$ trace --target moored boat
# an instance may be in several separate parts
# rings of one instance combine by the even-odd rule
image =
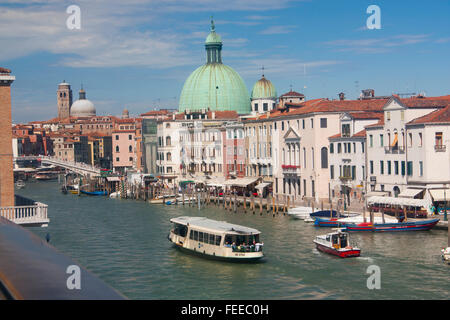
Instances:
[[[91,192],[83,190],[81,190],[79,191],[83,194],[94,196],[103,196],[107,195],[107,191],[95,191]]]
[[[191,217],[183,216],[169,220],[174,224],[167,238],[180,249],[206,257],[230,261],[247,262],[258,260],[264,257],[262,250],[263,244],[259,242],[260,231],[255,229],[225,222],[208,219],[204,217]]]
[[[318,227],[343,227],[349,224],[357,224],[364,223],[364,218],[361,216],[353,216],[355,217],[339,218],[316,218],[314,222],[314,225]],[[390,217],[385,217],[384,223],[397,223],[398,221],[397,219]],[[383,223],[383,221],[382,217],[375,217],[374,220],[375,223]],[[368,219],[366,217],[366,223]]]
[[[316,245],[317,249],[323,252],[338,256],[342,258],[352,257],[356,257],[360,256],[360,249],[356,247],[350,245],[349,238],[349,234],[339,229],[335,232],[324,235],[320,235],[315,238],[314,242]]]
[[[370,222],[366,223],[354,224],[347,224],[345,227],[346,231],[353,232],[365,232],[369,231],[376,232],[389,232],[412,231],[426,231],[432,229],[439,221],[439,219],[430,219],[432,220],[418,221],[409,222],[389,223],[377,223],[371,224]]]

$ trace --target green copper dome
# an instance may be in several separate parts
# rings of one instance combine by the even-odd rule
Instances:
[[[277,93],[275,88],[271,81],[267,80],[263,75],[261,79],[256,82],[252,90],[251,99],[276,99],[277,97]]]
[[[222,44],[220,36],[216,34],[213,21],[211,24],[211,31],[206,40],[205,44],[207,56],[207,60],[206,64],[196,69],[186,80],[181,93],[179,107],[179,112],[190,111],[198,111],[204,109],[208,109],[212,111],[224,111],[228,110],[235,111],[240,114],[250,113],[251,109],[250,100],[247,88],[243,80],[238,73],[231,68],[223,64],[221,54]]]

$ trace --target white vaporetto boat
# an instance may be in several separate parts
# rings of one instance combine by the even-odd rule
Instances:
[[[179,248],[206,257],[231,261],[237,261],[241,262],[258,260],[264,257],[262,250],[263,245],[259,238],[261,232],[255,229],[225,222],[208,219],[204,217],[192,217],[182,216],[170,220],[174,225],[167,238]]]

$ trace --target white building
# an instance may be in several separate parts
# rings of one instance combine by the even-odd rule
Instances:
[[[357,113],[345,113],[340,116],[340,133],[329,137],[329,162],[331,199],[338,198],[344,195],[348,205],[353,201],[362,201],[365,193],[366,167],[366,133],[364,127],[368,125],[377,123],[382,117],[382,112],[362,112]]]
[[[425,177],[420,177],[421,167],[429,166],[427,179],[436,179],[436,176],[441,176],[441,167],[436,165],[435,155],[440,157],[443,153],[435,152],[431,130],[418,129],[418,123],[413,126],[415,120],[433,112],[442,109],[450,104],[450,96],[442,97],[432,97],[428,98],[421,96],[401,99],[397,96],[392,96],[383,108],[385,118],[377,124],[366,126],[367,140],[367,147],[368,183],[371,191],[382,192],[392,196],[410,196],[423,197],[424,193],[420,194],[424,189],[407,190],[413,181],[425,181]],[[429,134],[426,138],[431,139],[428,143],[429,150],[425,150],[425,133]],[[410,125],[414,130],[409,131]],[[448,167],[448,161],[444,167]]]

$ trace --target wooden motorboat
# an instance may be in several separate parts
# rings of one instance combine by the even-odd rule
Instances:
[[[351,232],[369,232],[367,231],[376,232],[389,232],[412,231],[426,231],[432,229],[439,221],[439,219],[430,219],[432,220],[418,221],[407,222],[389,223],[378,223],[370,224],[372,223],[348,224],[346,225],[345,230]]]
[[[360,256],[360,249],[356,247],[350,245],[349,238],[349,234],[339,229],[335,232],[323,235],[316,236],[314,242],[318,250],[330,254],[335,255],[342,258],[352,257],[356,257]]]

